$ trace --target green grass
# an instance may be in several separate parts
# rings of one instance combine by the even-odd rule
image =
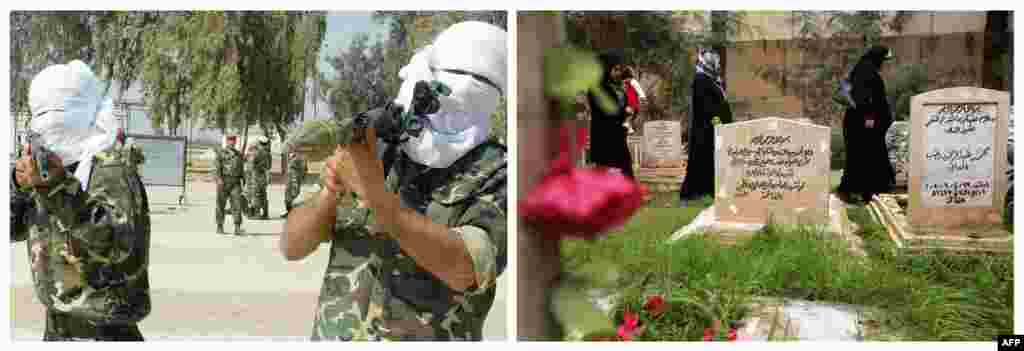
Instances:
[[[644,208],[623,229],[593,243],[570,241],[562,243],[563,266],[570,271],[588,262],[606,260],[620,264],[625,278],[620,284],[623,295],[622,304],[635,311],[641,308],[644,296],[652,290],[666,295],[674,308],[657,320],[644,321],[650,326],[642,339],[699,341],[710,320],[738,321],[747,313],[744,308],[754,296],[784,297],[867,306],[882,312],[872,317],[882,322],[882,328],[903,340],[936,341],[989,341],[993,336],[1012,332],[1012,256],[946,256],[939,253],[913,256],[896,253],[880,225],[874,222],[866,208],[850,209],[851,220],[859,224],[869,257],[861,259],[851,256],[842,242],[823,239],[822,235],[809,230],[766,228],[751,240],[737,246],[724,246],[698,236],[692,236],[669,245],[663,243],[673,232],[693,219],[701,208]],[[622,306],[618,307],[615,318],[620,323]]]
[[[677,230],[697,216],[702,207],[678,208],[678,197],[673,193],[659,194],[633,217],[633,219],[617,232],[594,243],[575,240],[562,241],[561,251],[563,258],[563,265],[569,272],[587,263],[603,260],[618,262],[624,257],[629,257],[623,269],[629,272],[643,272],[658,258],[644,255],[654,250]]]

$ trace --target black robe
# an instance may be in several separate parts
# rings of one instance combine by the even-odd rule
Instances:
[[[589,158],[596,165],[620,169],[624,175],[633,178],[632,158],[627,143],[628,130],[623,124],[625,120],[626,95],[621,82],[616,83],[607,79],[601,86],[609,96],[615,100],[615,112],[607,113],[600,107],[597,99],[592,92],[588,97],[591,112],[590,131],[590,149]]]
[[[731,109],[722,91],[711,77],[697,73],[691,85],[692,96],[688,132],[688,158],[685,177],[680,189],[680,199],[685,200],[697,199],[704,196],[713,194],[715,178],[714,151],[714,127],[712,123],[713,117],[718,116],[722,123],[731,123],[733,119]]]
[[[842,193],[857,194],[875,194],[888,191],[895,180],[895,173],[890,162],[885,143],[885,134],[893,122],[893,116],[886,96],[884,83],[878,71],[886,51],[873,49],[854,67],[850,75],[850,81],[853,86],[852,95],[857,105],[856,109],[848,108],[845,113],[843,123],[844,148],[846,154],[844,170],[838,190]],[[865,118],[873,114],[875,121],[875,128],[865,128]]]

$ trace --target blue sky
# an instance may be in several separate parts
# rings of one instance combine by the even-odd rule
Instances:
[[[321,48],[320,61],[319,67],[321,71],[329,76],[333,75],[333,70],[327,63],[326,58],[337,54],[338,50],[347,47],[349,43],[356,34],[361,33],[369,33],[371,40],[383,40],[387,34],[388,26],[386,23],[381,23],[372,19],[370,11],[342,11],[340,12],[329,12],[327,18],[327,31],[324,42]]]

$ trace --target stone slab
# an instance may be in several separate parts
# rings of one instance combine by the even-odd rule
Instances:
[[[1002,220],[1002,206],[1007,187],[1006,169],[1008,165],[1006,161],[1009,111],[1009,94],[1005,92],[971,87],[959,87],[932,91],[914,96],[911,100],[910,165],[908,193],[910,197],[907,213],[908,221],[915,226],[936,226],[950,228],[968,228],[979,225],[998,225]]]

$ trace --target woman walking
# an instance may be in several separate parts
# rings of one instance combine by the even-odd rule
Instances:
[[[700,48],[698,54],[695,76],[691,86],[692,93],[688,132],[688,158],[685,177],[680,189],[680,207],[686,207],[689,201],[713,194],[715,173],[713,140],[714,136],[714,117],[718,117],[722,123],[732,123],[731,109],[726,99],[726,88],[721,75],[719,54],[711,49]]]

